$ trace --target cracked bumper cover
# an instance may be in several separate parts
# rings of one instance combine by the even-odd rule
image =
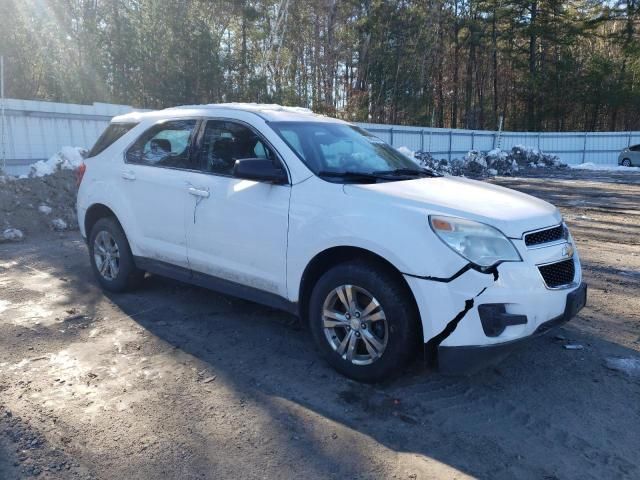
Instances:
[[[563,244],[528,251],[523,241],[514,241],[523,258],[523,262],[506,262],[499,265],[494,275],[472,269],[463,269],[462,273],[446,279],[435,279],[431,277],[418,277],[405,274],[405,278],[414,295],[419,309],[423,330],[423,339],[431,354],[441,352],[440,366],[447,371],[446,359],[453,356],[453,352],[473,351],[468,357],[480,355],[475,349],[498,352],[502,349],[511,350],[516,343],[539,334],[551,325],[565,321],[575,314],[568,315],[567,299],[574,291],[583,290],[580,260],[576,252],[573,257],[575,264],[575,276],[572,285],[555,289],[547,288],[537,266],[562,259]],[[482,321],[482,316],[486,315],[492,311],[498,318],[497,325]]]
[[[569,321],[586,305],[587,291],[587,285],[583,282],[575,289],[566,294],[566,301],[564,312],[560,315],[539,325],[534,332],[530,335],[513,340],[495,344],[463,346],[438,346],[438,367],[441,372],[447,374],[471,374],[487,366],[498,362],[528,340],[544,334],[550,330]]]

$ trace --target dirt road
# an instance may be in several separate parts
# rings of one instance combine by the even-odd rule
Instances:
[[[497,181],[559,204],[578,242],[590,291],[589,305],[577,319],[549,335],[534,340],[499,365],[470,378],[449,378],[427,370],[419,359],[398,379],[386,385],[364,386],[341,377],[319,360],[309,336],[294,318],[280,312],[157,277],[148,277],[140,292],[106,297],[92,279],[85,246],[77,233],[53,234],[18,244],[0,245],[0,478],[116,478],[139,479],[178,478],[505,478],[565,479],[640,478],[640,369],[635,362],[640,362],[640,177],[610,176],[596,183],[588,179],[502,179]],[[580,350],[565,349],[568,344],[580,344]]]

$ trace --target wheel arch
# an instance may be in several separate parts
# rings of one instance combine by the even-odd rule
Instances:
[[[84,227],[88,240],[91,234],[91,230],[95,224],[99,219],[108,217],[112,217],[123,227],[114,211],[106,205],[101,203],[94,203],[87,209],[84,220]]]
[[[317,281],[323,274],[336,265],[349,261],[358,260],[362,260],[372,264],[384,270],[394,277],[406,292],[411,300],[419,318],[419,311],[415,297],[411,289],[400,270],[388,260],[378,254],[364,248],[351,246],[335,246],[324,250],[315,255],[307,265],[300,280],[298,307],[298,312],[300,317],[306,320],[308,316],[307,313],[312,290]],[[422,322],[418,321],[420,332],[420,338],[422,338]]]

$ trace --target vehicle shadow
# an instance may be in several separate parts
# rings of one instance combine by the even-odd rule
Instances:
[[[156,277],[149,277],[142,294],[167,298],[167,292],[180,292],[176,301],[166,305],[161,316],[151,311],[135,316],[136,321],[155,336],[210,365],[211,371],[223,376],[240,396],[257,397],[271,418],[288,418],[281,428],[302,434],[284,435],[282,448],[298,450],[302,462],[316,460],[318,470],[338,475],[355,475],[353,459],[344,463],[344,453],[321,441],[322,448],[305,434],[304,412],[312,412],[370,438],[390,450],[420,455],[472,476],[487,478],[537,477],[580,478],[608,476],[632,476],[638,473],[638,464],[632,449],[639,439],[640,423],[637,410],[627,400],[640,394],[639,384],[605,368],[604,356],[633,356],[636,352],[582,333],[569,326],[556,335],[536,339],[498,366],[471,377],[445,377],[424,367],[418,358],[401,377],[381,385],[362,385],[338,375],[319,359],[308,334],[293,317],[263,307]],[[137,311],[135,297],[112,297],[124,313]],[[580,342],[587,350],[571,351],[562,347],[570,341]],[[355,449],[348,452],[351,457],[367,456]],[[298,411],[300,417],[292,420],[291,413]]]
[[[47,440],[40,430],[27,421],[15,415],[7,408],[0,403],[0,477],[4,480],[17,480],[29,477],[36,477],[46,471],[56,476],[66,473],[79,476],[87,474],[88,470],[72,461],[69,456],[48,444]]]
[[[20,475],[19,461],[15,451],[10,442],[0,439],[0,478],[8,480],[18,479]],[[3,430],[6,428],[2,425]]]

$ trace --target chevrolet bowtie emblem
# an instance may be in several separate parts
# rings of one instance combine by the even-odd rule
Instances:
[[[574,249],[572,245],[570,244],[565,244],[562,249],[562,256],[565,257],[571,258],[572,257],[574,253]]]

